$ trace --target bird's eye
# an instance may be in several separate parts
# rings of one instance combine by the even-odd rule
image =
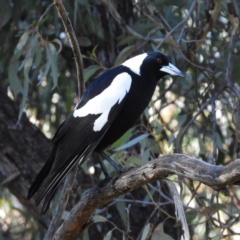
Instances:
[[[156,60],[158,64],[161,64],[162,63],[162,59],[161,58],[157,58]]]

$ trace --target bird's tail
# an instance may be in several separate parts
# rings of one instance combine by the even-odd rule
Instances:
[[[72,155],[69,159],[69,161],[66,161],[57,173],[49,174],[45,180],[44,180],[42,185],[41,187],[43,190],[38,193],[37,192],[36,201],[36,205],[38,205],[44,197],[45,197],[43,205],[41,210],[41,214],[45,214],[49,207],[52,199],[60,183],[63,179],[79,161],[80,166],[81,165],[82,165],[88,157],[93,150],[93,146],[89,145],[82,154]]]
[[[29,200],[38,190],[42,184],[45,178],[46,178],[50,171],[54,162],[55,155],[57,150],[57,146],[56,148],[55,144],[50,155],[48,159],[44,165],[41,170],[38,174],[34,181],[30,187],[28,191],[28,194],[27,199]]]

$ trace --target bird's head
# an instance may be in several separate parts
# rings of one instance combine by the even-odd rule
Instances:
[[[159,52],[148,52],[150,53],[146,53],[139,55],[138,55],[126,61],[121,65],[123,65],[129,68],[135,73],[142,76],[151,76],[157,79],[158,80],[166,75],[170,75],[174,76],[185,77],[185,76],[178,68],[173,65],[165,55]]]

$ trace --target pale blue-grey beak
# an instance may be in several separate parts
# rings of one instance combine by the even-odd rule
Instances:
[[[178,68],[173,65],[174,64],[169,63],[169,65],[167,66],[163,66],[160,70],[160,71],[165,72],[169,74],[174,76],[185,77],[185,76]]]

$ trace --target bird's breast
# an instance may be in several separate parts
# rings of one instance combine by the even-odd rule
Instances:
[[[148,105],[154,92],[156,85],[157,81],[148,81],[148,79],[134,78],[133,77],[131,86],[129,91],[127,94],[125,103],[116,119],[112,122],[111,126],[99,145],[98,148],[99,150],[104,149],[109,145],[113,143],[121,137],[128,129],[132,127],[137,120]]]

